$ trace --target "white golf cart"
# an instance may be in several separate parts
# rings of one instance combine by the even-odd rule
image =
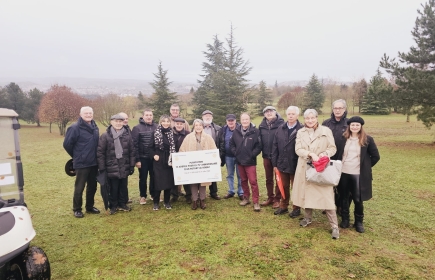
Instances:
[[[24,186],[23,173],[20,151],[18,133],[20,126],[18,122],[18,115],[14,110],[0,108],[0,280],[25,279],[51,279],[50,265],[47,257],[43,250],[37,247],[29,247],[30,243],[36,234],[33,228],[31,217],[24,201],[23,186]]]

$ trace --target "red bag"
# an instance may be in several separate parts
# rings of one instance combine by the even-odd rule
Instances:
[[[317,161],[312,162],[317,172],[322,172],[326,167],[330,160],[328,156],[323,156]]]

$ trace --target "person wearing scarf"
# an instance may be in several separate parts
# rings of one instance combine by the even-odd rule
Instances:
[[[318,112],[314,109],[307,109],[304,113],[304,119],[305,123],[304,127],[298,130],[296,137],[295,151],[299,158],[296,169],[293,191],[291,195],[291,199],[294,205],[305,209],[305,213],[304,217],[300,222],[300,226],[305,227],[312,223],[312,219],[313,209],[325,209],[326,214],[332,229],[332,239],[339,239],[339,231],[335,207],[334,191],[333,186],[321,186],[313,183],[307,182],[305,175],[308,161],[317,161],[323,156],[332,157],[336,152],[336,148],[332,132],[330,129],[324,126],[319,126],[318,119]]]
[[[217,149],[214,139],[211,136],[204,132],[204,125],[203,121],[199,119],[195,119],[193,122],[193,132],[187,135],[184,140],[179,150],[181,152],[185,152],[205,150],[210,150]],[[192,210],[196,210],[198,206],[198,190],[200,202],[199,204],[200,208],[204,210],[206,207],[205,201],[206,195],[206,186],[210,186],[211,182],[199,182],[201,183],[190,184],[192,196],[191,198],[192,202],[191,206]]]
[[[121,114],[116,114],[111,117],[111,125],[107,128],[106,132],[101,135],[100,138],[97,150],[97,155],[98,167],[100,172],[107,172],[110,187],[109,200],[110,209],[108,213],[114,214],[118,211],[129,211],[132,209],[126,205],[128,199],[127,186],[127,179],[134,171],[135,160],[134,145],[130,134],[123,124],[124,118]]]
[[[167,210],[172,209],[170,202],[170,196],[171,190],[174,185],[174,179],[172,165],[172,154],[175,153],[175,147],[173,133],[171,126],[171,119],[167,114],[160,117],[159,125],[154,132],[154,137],[153,156],[154,160],[153,165],[154,178],[156,178],[155,183],[155,190],[153,196],[153,204],[154,202],[153,210],[158,211],[161,191],[164,191],[164,205]]]

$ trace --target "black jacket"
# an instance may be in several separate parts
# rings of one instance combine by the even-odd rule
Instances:
[[[232,137],[230,141],[230,146],[231,150],[235,156],[237,164],[245,166],[253,166],[257,164],[256,159],[262,149],[262,144],[260,135],[260,131],[251,123],[248,131],[243,137],[242,132],[242,125],[234,131]]]
[[[128,129],[124,126],[124,133],[120,136],[120,140],[123,150],[123,157],[119,159],[116,158],[114,141],[112,133],[110,129],[113,126],[109,126],[106,131],[106,132],[101,135],[100,138],[97,151],[98,162],[98,166],[99,170],[106,170],[108,177],[113,179],[115,178],[120,179],[128,177],[130,173],[130,169],[134,168],[135,164],[134,147],[133,141],[130,133]]]
[[[234,157],[234,155],[233,154],[227,155],[225,144],[226,130],[227,132],[228,125],[224,125],[219,131],[218,140],[217,146],[219,150],[221,161],[221,163],[225,163],[225,156],[230,156]],[[239,129],[241,124],[237,123],[236,124],[235,130]]]
[[[297,121],[295,128],[289,136],[287,122],[283,124],[277,129],[273,143],[272,152],[272,163],[273,167],[277,167],[279,171],[291,174],[295,174],[296,169],[298,160],[298,156],[295,151],[295,146],[297,131],[303,127],[299,121]]]
[[[92,120],[90,124],[86,123],[80,116],[78,121],[70,126],[66,131],[65,138],[63,143],[63,147],[67,152],[73,159],[73,167],[76,169],[84,168],[93,166],[97,166],[97,149],[99,138],[99,130],[95,122]]]
[[[184,130],[184,127],[182,131],[177,131],[174,126],[173,131],[173,135],[175,147],[176,152],[179,152],[179,150],[184,139],[190,132],[186,132],[185,128]]]
[[[135,153],[136,162],[140,162],[140,158],[152,158],[153,136],[154,132],[158,125],[153,122],[149,124],[144,121],[142,117],[139,120],[139,124],[134,127],[132,131],[132,136],[134,143],[135,149]]]
[[[285,122],[281,116],[277,113],[276,118],[276,120],[269,126],[267,123],[267,119],[264,117],[259,127],[262,143],[262,157],[264,158],[271,159],[272,157],[272,149],[273,141],[275,133],[279,126],[283,124]]]
[[[345,131],[347,127],[347,111],[345,111],[343,115],[340,120],[341,121],[336,121],[334,114],[335,113],[331,113],[331,118],[326,120],[321,124],[331,129],[337,149],[337,151],[335,155],[330,158],[333,160],[342,160],[343,153],[346,140],[343,136],[343,134]]]

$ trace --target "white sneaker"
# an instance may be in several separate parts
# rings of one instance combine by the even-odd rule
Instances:
[[[140,199],[140,203],[141,205],[145,205],[147,202],[145,197],[141,197]]]
[[[331,233],[332,239],[338,239],[339,237],[339,229],[337,228],[332,228],[332,235]]]

